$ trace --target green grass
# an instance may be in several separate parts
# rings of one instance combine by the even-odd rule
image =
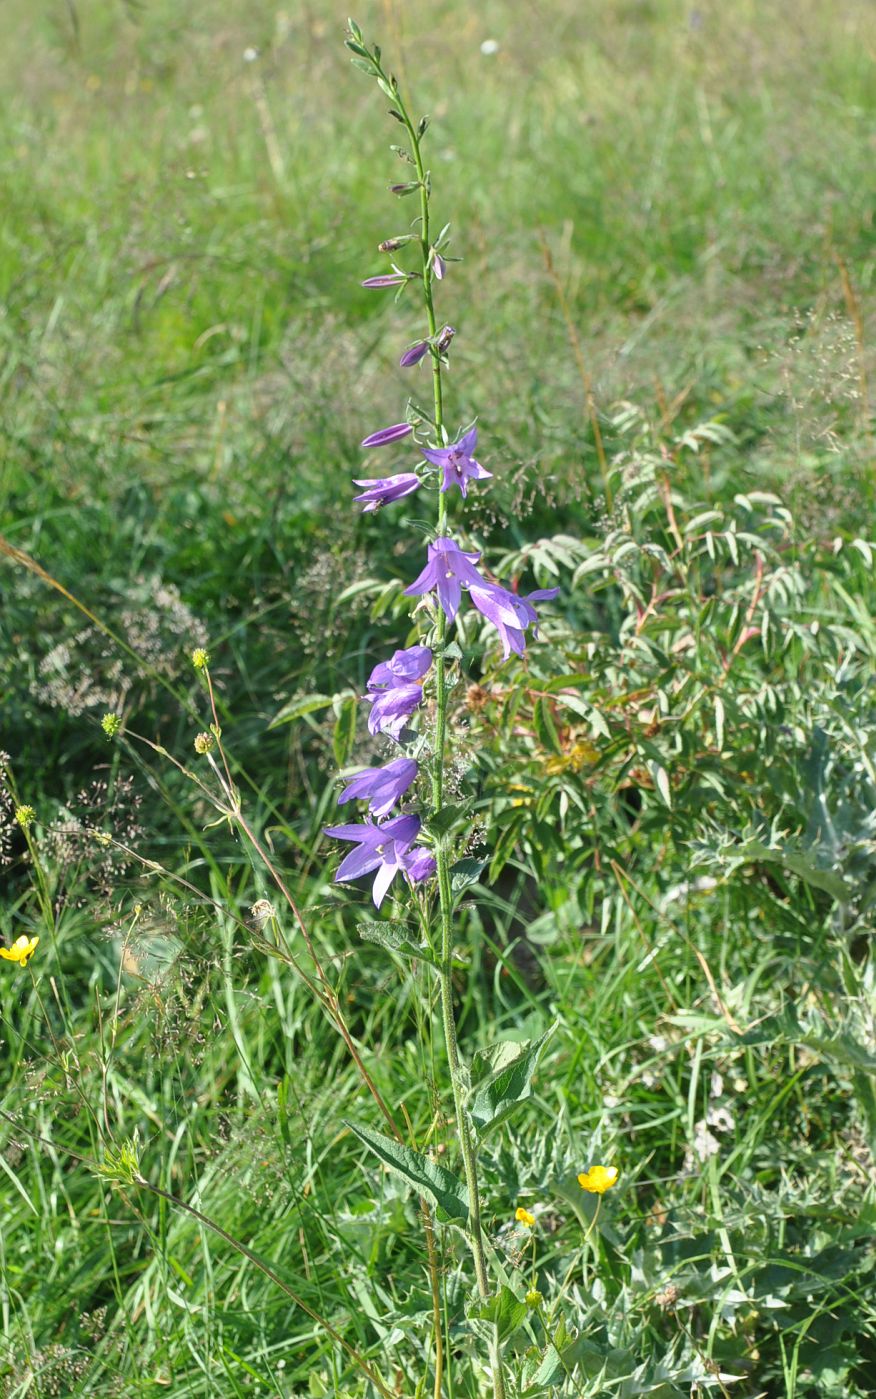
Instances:
[[[551,1304],[573,1262],[564,1315],[580,1333],[568,1395],[709,1393],[806,1399],[875,1394],[873,1014],[873,581],[867,550],[872,434],[874,12],[864,0],[824,3],[526,5],[384,2],[356,14],[428,112],[436,208],[452,220],[454,263],[440,305],[459,332],[448,389],[453,423],[477,417],[494,483],[465,517],[492,553],[523,551],[527,577],[559,569],[565,597],[527,671],[498,669],[468,633],[465,654],[484,693],[459,702],[458,768],[473,780],[490,873],[459,921],[459,1010],[465,1051],[558,1026],[527,1105],[484,1155],[487,1230],[516,1290],[529,1283],[509,1221],[518,1202],[539,1205],[540,1286]],[[362,519],[346,506],[363,433],[396,418],[410,383],[395,366],[416,314],[358,287],[384,264],[375,246],[412,216],[391,198],[393,126],[341,47],[345,14],[306,4],[28,4],[7,0],[0,78],[5,110],[0,239],[0,531],[114,632],[111,639],[37,574],[4,558],[0,575],[0,736],[18,799],[37,810],[29,849],[4,800],[3,938],[39,933],[32,974],[1,964],[0,1027],[5,1073],[0,1131],[0,1392],[3,1396],[366,1394],[338,1347],[259,1268],[185,1211],[92,1168],[136,1133],[144,1178],[195,1206],[271,1265],[406,1397],[432,1362],[423,1236],[411,1201],[343,1125],[381,1122],[340,1038],[290,965],[252,927],[250,905],[269,897],[300,966],[310,962],[264,867],[180,769],[211,717],[187,653],[207,639],[223,732],[251,823],[287,878],[377,1088],[419,1142],[456,1167],[432,977],[355,936],[364,895],[337,891],[321,827],[335,806],[335,741],[348,764],[374,756],[362,737],[349,752],[329,707],[269,729],[291,695],[343,693],[408,632],[403,607],[382,585],[412,575],[420,545],[388,515]],[[438,1230],[443,1300],[452,1328],[457,1399],[473,1399],[484,1382],[464,1320],[466,1263],[459,1236]],[[576,1172],[595,1159],[616,1159],[624,1174],[585,1244]],[[607,453],[626,473],[613,514],[608,509],[564,300],[593,386]],[[666,468],[681,530],[707,507],[723,513],[708,549],[696,524],[681,552],[663,507]],[[727,664],[756,587],[773,632]],[[640,546],[663,549],[665,595],[645,620],[656,565]],[[129,734],[110,744],[98,724],[107,707],[123,710]],[[511,1342],[515,1376],[540,1335],[535,1322]],[[791,526],[769,505],[733,500],[775,490],[794,512]],[[735,559],[720,537],[729,527],[752,534]],[[602,717],[563,709],[563,684]]]

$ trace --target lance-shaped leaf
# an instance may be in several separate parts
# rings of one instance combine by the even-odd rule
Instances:
[[[468,1099],[467,1110],[479,1134],[483,1135],[504,1120],[518,1104],[530,1097],[532,1080],[541,1052],[556,1028],[556,1022],[538,1040],[518,1042],[502,1042],[477,1052],[471,1069],[476,1081]]]
[[[356,926],[359,936],[364,940],[383,947],[390,952],[419,959],[436,966],[434,955],[428,945],[418,940],[416,930],[409,924],[399,921],[360,920]]]
[[[435,1204],[439,1220],[463,1226],[467,1224],[469,1213],[465,1185],[453,1173],[431,1161],[422,1154],[384,1134],[346,1122],[346,1126],[395,1174],[408,1183],[418,1194],[426,1196]]]

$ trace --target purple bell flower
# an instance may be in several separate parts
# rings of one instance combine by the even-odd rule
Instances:
[[[366,687],[370,690],[386,690],[424,677],[431,665],[433,657],[430,648],[418,644],[409,648],[396,650],[389,661],[379,663],[372,671]]]
[[[414,815],[402,815],[380,825],[368,821],[364,823],[325,827],[325,834],[338,839],[353,842],[355,847],[343,860],[334,877],[334,882],[348,882],[376,870],[372,893],[374,904],[379,908],[396,874],[406,870],[405,859],[419,833],[421,819]],[[421,861],[412,861],[416,870],[422,869]]]
[[[372,705],[367,727],[372,734],[385,733],[397,741],[409,717],[423,701],[422,681],[432,662],[432,652],[428,647],[417,645],[410,648],[396,651],[388,662],[378,663],[369,677],[366,699]]]
[[[412,759],[398,758],[380,767],[367,768],[355,775],[338,799],[338,804],[356,800],[368,799],[370,812],[378,819],[386,816],[418,776],[418,764]]]
[[[492,474],[481,466],[473,456],[477,443],[477,427],[472,427],[458,442],[444,449],[420,448],[423,455],[429,462],[443,469],[443,482],[440,491],[445,492],[454,485],[458,486],[464,498],[467,494],[468,480],[491,478]]]
[[[425,340],[416,343],[404,352],[399,361],[400,367],[410,367],[420,362],[428,352],[429,348],[429,341]]]
[[[362,503],[363,513],[373,512],[385,505],[410,494],[418,489],[421,483],[416,473],[402,473],[374,480],[354,478],[354,484],[366,487],[363,493],[354,497],[354,501]]]
[[[367,448],[384,445],[393,442],[410,434],[413,430],[411,425],[407,423],[398,423],[377,431],[362,441],[361,446]]]
[[[531,600],[547,600],[558,596],[559,588],[536,590],[523,598],[498,585],[489,583],[482,587],[472,587],[469,594],[476,608],[497,628],[503,647],[503,659],[507,659],[512,651],[521,656],[525,651],[525,632],[527,627],[537,624],[537,615]]]
[[[453,621],[460,605],[462,587],[487,586],[486,581],[473,565],[481,558],[478,552],[465,552],[450,538],[441,536],[428,545],[428,564],[415,581],[405,591],[406,595],[422,595],[429,591],[436,591],[441,605],[449,621]]]
[[[526,629],[537,622],[537,615],[531,601],[555,597],[560,589],[539,590],[523,598],[484,578],[474,566],[480,558],[480,554],[464,552],[451,538],[440,537],[429,545],[427,565],[412,585],[405,589],[406,595],[421,595],[434,590],[448,620],[453,621],[459,608],[463,586],[467,588],[474,606],[499,632],[505,659],[513,652],[524,654]]]
[[[406,875],[412,883],[418,883],[434,876],[437,869],[436,860],[426,848],[417,846],[402,858]]]

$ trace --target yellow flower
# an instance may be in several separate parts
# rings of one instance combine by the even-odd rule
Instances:
[[[34,808],[29,805],[21,805],[16,808],[14,814],[15,819],[18,824],[23,830],[27,830],[34,822],[36,818],[36,814]]]
[[[532,1308],[536,1308],[540,1306],[543,1300],[543,1296],[539,1290],[533,1287],[526,1293],[525,1298],[526,1304]]]
[[[21,967],[25,967],[28,961],[33,954],[40,940],[38,936],[29,938],[25,935],[21,935],[13,944],[11,948],[0,947],[0,958],[17,962]]]
[[[517,1207],[515,1214],[515,1220],[528,1228],[533,1228],[536,1222],[535,1216],[522,1207]]]
[[[202,647],[197,647],[191,653],[191,662],[194,668],[198,670],[204,670],[209,664],[209,655],[206,649]]]
[[[619,1168],[612,1166],[608,1167],[600,1165],[594,1165],[587,1172],[578,1174],[578,1182],[582,1189],[591,1193],[602,1195],[616,1184],[619,1176]]]

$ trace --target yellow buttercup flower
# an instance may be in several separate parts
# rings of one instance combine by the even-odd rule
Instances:
[[[591,1193],[602,1195],[616,1184],[619,1176],[619,1169],[613,1166],[608,1167],[601,1165],[594,1165],[587,1172],[581,1173],[576,1177],[582,1189]]]
[[[22,934],[13,944],[10,948],[0,947],[0,958],[18,963],[21,967],[25,967],[40,941],[39,937],[29,938]]]
[[[534,1215],[522,1207],[517,1207],[515,1214],[515,1220],[528,1228],[533,1228],[536,1222]]]

